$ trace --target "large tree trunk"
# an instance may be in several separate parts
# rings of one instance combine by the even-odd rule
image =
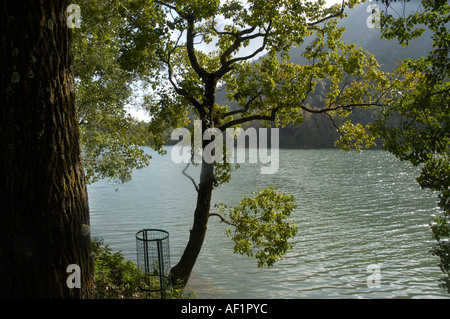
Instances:
[[[88,199],[82,163],[75,109],[75,100],[71,29],[67,25],[66,9],[71,1],[44,0],[7,0],[1,2],[0,25],[1,47],[0,140],[0,298],[92,298],[94,291],[93,267],[90,247]],[[66,269],[72,264],[79,265],[82,274]],[[80,279],[80,289],[77,284],[78,274]]]

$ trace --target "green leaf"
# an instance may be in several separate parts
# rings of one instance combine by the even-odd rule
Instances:
[[[282,257],[292,246],[288,239],[294,238],[297,232],[298,228],[293,222],[288,220],[292,211],[296,208],[293,196],[278,192],[276,187],[274,186],[255,192],[253,197],[244,197],[238,206],[231,208],[223,204],[216,205],[219,211],[227,214],[234,229],[228,228],[226,233],[235,243],[234,249],[235,253],[245,254],[247,256],[256,258],[258,267],[271,266],[277,261],[282,259]]]

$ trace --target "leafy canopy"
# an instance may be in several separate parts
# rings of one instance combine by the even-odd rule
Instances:
[[[330,116],[348,116],[355,107],[370,107],[381,104],[386,95],[374,93],[376,88],[388,88],[388,77],[378,70],[378,65],[374,57],[356,46],[347,44],[340,40],[344,29],[337,26],[338,19],[344,16],[341,6],[325,7],[325,1],[313,1],[309,2],[287,1],[268,2],[264,1],[154,1],[153,6],[163,12],[163,18],[155,27],[162,34],[153,56],[160,62],[158,72],[153,72],[152,93],[146,100],[146,107],[153,117],[150,127],[155,149],[161,149],[167,139],[166,131],[172,128],[189,126],[193,118],[202,119],[205,128],[216,127],[222,130],[256,120],[283,126],[289,123],[300,123],[303,119],[302,112],[324,113]],[[316,84],[328,80],[329,88],[325,105],[307,106],[305,102],[308,96],[315,93]],[[308,36],[314,39],[302,54],[311,62],[306,65],[297,65],[289,62],[289,52],[292,47],[301,45]],[[152,37],[148,29],[140,30],[137,22],[129,26],[139,39]],[[216,93],[221,90],[227,90],[227,102],[219,105],[216,100]],[[131,57],[137,55],[143,49],[129,47]],[[360,127],[347,125],[346,130],[350,132]],[[346,5],[352,8],[358,1],[347,1]],[[371,145],[372,141],[366,139],[362,144]],[[348,139],[343,139],[342,144],[348,143]]]
[[[83,10],[81,29],[75,29],[75,57],[78,111],[82,136],[84,158],[88,179],[92,181],[105,177],[129,181],[132,169],[148,165],[150,157],[139,147],[150,144],[162,154],[172,128],[189,126],[194,118],[201,118],[206,127],[218,127],[223,130],[256,120],[263,121],[267,124],[284,125],[302,122],[304,112],[323,113],[329,116],[348,116],[355,107],[368,107],[380,104],[385,96],[374,94],[376,87],[387,87],[387,78],[379,69],[374,57],[353,45],[344,44],[340,39],[344,29],[337,26],[337,20],[345,16],[340,5],[325,7],[325,1],[300,2],[296,1],[159,1],[111,0],[94,3],[88,0],[79,2]],[[358,138],[358,143],[351,142],[351,138],[342,138],[339,144],[344,147],[355,146],[358,150],[362,145],[369,146],[374,143],[365,133],[365,128],[349,123],[339,132]],[[311,63],[301,66],[289,62],[289,52],[291,48],[302,44],[307,37],[315,38],[303,54]],[[311,106],[304,101],[315,92],[317,84],[327,80],[330,87],[325,104]],[[152,119],[147,133],[147,124],[137,122],[128,114],[127,107],[131,104],[138,105],[148,111]],[[221,105],[216,103],[216,92],[226,89],[228,101]],[[347,8],[353,7],[359,1],[344,1]]]
[[[150,144],[146,124],[135,119],[129,114],[128,109],[130,105],[139,103],[138,92],[145,89],[145,81],[141,81],[141,73],[129,69],[123,64],[124,56],[124,47],[123,28],[126,24],[126,17],[121,14],[132,2],[111,0],[94,2],[82,0],[76,2],[80,5],[82,22],[79,28],[73,28],[77,106],[77,111],[80,129],[84,163],[86,175],[88,182],[94,182],[102,178],[108,178],[125,182],[131,180],[131,170],[149,165],[150,156],[143,151],[142,146]]]

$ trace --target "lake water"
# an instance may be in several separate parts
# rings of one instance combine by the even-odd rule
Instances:
[[[337,150],[315,150],[281,149],[278,174],[260,175],[260,164],[242,164],[229,183],[220,186],[213,194],[213,203],[237,204],[243,196],[270,185],[277,185],[280,190],[294,195],[298,206],[290,218],[298,224],[298,233],[294,241],[294,248],[279,262],[271,268],[257,268],[255,259],[234,254],[231,240],[225,236],[226,225],[213,218],[209,221],[207,237],[188,286],[201,297],[220,298],[446,298],[450,297],[438,284],[441,272],[437,265],[438,260],[428,252],[434,244],[428,224],[436,212],[436,197],[430,192],[421,190],[415,181],[419,170],[383,151],[365,151],[359,154]],[[132,181],[125,184],[102,181],[88,186],[92,235],[100,237],[115,251],[121,251],[128,260],[136,261],[136,232],[144,228],[158,228],[170,232],[170,250],[172,267],[177,263],[186,245],[192,224],[196,198],[196,192],[191,182],[181,173],[185,165],[171,162],[170,149],[166,156],[154,154],[149,167],[134,172]],[[188,171],[195,177],[199,169],[191,166]]]

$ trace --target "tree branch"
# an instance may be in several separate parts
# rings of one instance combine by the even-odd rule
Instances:
[[[208,218],[214,216],[216,216],[220,218],[221,220],[221,222],[223,222],[229,225],[237,227],[235,226],[237,225],[227,220],[221,215],[217,213],[209,213]]]
[[[339,135],[345,140],[347,140],[347,139],[345,135],[340,128],[335,122],[333,118],[329,113],[325,113],[325,114],[330,120],[332,124],[336,129]]]
[[[245,29],[239,32],[222,31],[218,31],[216,28],[212,27],[212,30],[218,34],[219,35],[228,35],[232,36],[236,38],[239,38],[246,34],[251,34],[256,28],[256,26],[254,26],[247,29]]]
[[[254,57],[265,49],[267,43],[267,39],[269,35],[271,27],[271,21],[267,28],[265,33],[259,32],[255,34],[243,37],[244,35],[253,33],[256,28],[256,26],[243,30],[237,33],[233,33],[236,39],[233,43],[228,49],[224,51],[220,57],[221,64],[221,68],[215,73],[216,77],[221,77],[231,70],[231,65],[237,62],[248,60]],[[259,37],[263,37],[263,44],[256,50],[251,54],[247,56],[233,59],[229,59],[234,52],[240,48],[242,42],[254,39]]]
[[[264,50],[267,44],[267,40],[270,33],[271,27],[271,21],[265,33],[261,33],[261,32],[257,34],[243,38],[242,37],[242,41],[253,39],[257,37],[263,37],[263,44],[256,50],[251,54],[247,56],[232,59],[228,61],[229,65],[239,61],[243,61],[251,59]]]
[[[262,92],[258,92],[258,94],[257,94],[247,101],[246,105],[241,109],[221,114],[221,118],[226,118],[226,117],[244,113],[248,111],[251,104],[257,99],[261,96]]]
[[[211,74],[204,69],[199,63],[197,57],[195,53],[194,42],[195,37],[194,26],[194,19],[193,17],[189,17],[188,19],[187,17],[188,26],[187,33],[187,37],[186,41],[188,57],[192,67],[195,72],[204,80],[210,76]]]
[[[339,16],[343,14],[344,12],[345,4],[344,6],[345,2],[346,1],[342,1],[341,9],[338,13],[332,14],[321,19],[317,21],[306,24],[309,26],[313,26],[321,23],[328,20]]]
[[[194,98],[195,97],[190,96],[189,92],[179,87],[178,86],[173,79],[173,72],[172,68],[171,57],[172,53],[174,53],[176,49],[181,47],[183,47],[178,45],[179,42],[182,36],[182,32],[181,32],[178,37],[174,46],[167,54],[167,60],[160,52],[156,52],[160,60],[167,65],[167,69],[169,82],[170,82],[176,93],[185,98],[194,106],[201,116],[203,109],[201,106],[201,103]]]
[[[222,132],[231,127],[235,125],[241,124],[247,122],[258,120],[274,121],[276,117],[276,114],[280,107],[275,107],[277,108],[272,109],[270,115],[266,115],[258,114],[252,115],[245,117],[233,120],[219,127],[219,128]]]
[[[180,10],[179,11],[177,7],[169,4],[162,1],[160,1],[156,0],[155,2],[170,9],[171,10],[175,11],[179,16],[183,16],[183,14]]]
[[[186,173],[186,171],[190,165],[190,163],[188,163],[186,167],[183,169],[182,174],[184,175],[189,179],[190,179],[194,186],[197,192],[199,191],[198,185],[197,185],[195,181],[191,176]]]

